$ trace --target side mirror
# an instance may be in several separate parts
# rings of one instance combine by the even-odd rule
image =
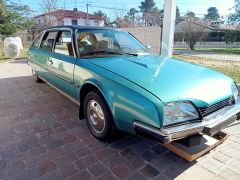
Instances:
[[[151,49],[151,46],[149,45],[144,46],[149,49]]]

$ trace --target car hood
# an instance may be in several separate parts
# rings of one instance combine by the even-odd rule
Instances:
[[[118,56],[107,58],[99,58],[91,59],[90,62],[121,76],[138,85],[156,96],[164,102],[167,102],[183,100],[189,100],[199,107],[208,106],[232,96],[231,83],[233,83],[232,79],[222,74],[204,67],[183,61],[170,58],[165,58],[161,56],[145,55],[147,56],[139,56],[135,57],[127,56]]]

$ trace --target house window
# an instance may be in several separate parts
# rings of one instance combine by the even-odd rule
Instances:
[[[78,21],[76,20],[72,20],[72,25],[78,25]]]
[[[94,20],[94,24],[95,26],[99,26],[99,21],[98,20]]]

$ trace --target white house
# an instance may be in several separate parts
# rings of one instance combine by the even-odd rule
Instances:
[[[90,14],[89,15],[89,20],[87,20],[87,13],[79,11],[75,8],[73,9],[75,10],[64,10],[62,9],[50,12],[51,13],[46,13],[39,15],[35,17],[34,18],[37,25],[37,27],[53,26],[70,25],[74,25],[87,26],[85,25],[94,26],[104,26],[105,18],[103,17],[97,16]]]

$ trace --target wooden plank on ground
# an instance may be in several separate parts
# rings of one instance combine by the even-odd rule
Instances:
[[[200,144],[193,147],[188,147],[181,144],[177,142],[173,142],[169,144],[163,144],[164,148],[165,147],[176,154],[190,162],[196,159],[213,149],[217,146],[222,143],[227,139],[228,136],[229,135],[224,132],[220,131],[220,132],[213,136],[213,137],[206,135],[202,135],[201,142]]]

